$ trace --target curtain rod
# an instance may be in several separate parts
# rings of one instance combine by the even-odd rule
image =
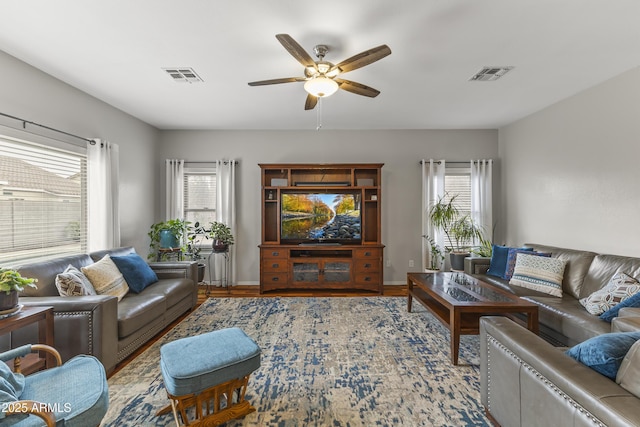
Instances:
[[[458,161],[453,161],[445,160],[445,164],[453,163],[464,164],[468,164],[471,162],[475,162],[473,163],[479,162],[478,160],[474,160]],[[425,161],[420,159],[419,164],[427,163],[429,163]],[[439,164],[441,164],[441,161],[434,161],[434,163]]]
[[[23,123],[23,129],[26,129],[26,124],[37,126],[45,129],[59,133],[89,142],[92,146],[96,144],[95,140],[83,137],[63,131],[44,125],[31,121],[20,118],[0,112],[0,115]]]
[[[208,161],[194,161],[184,160],[184,163],[197,164],[206,164],[217,163],[217,161],[216,160]],[[240,163],[238,161],[234,161],[234,164],[237,165]],[[228,164],[230,162],[228,161],[223,161],[224,164]]]

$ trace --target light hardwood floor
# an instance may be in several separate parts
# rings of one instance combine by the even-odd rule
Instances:
[[[314,291],[293,291],[271,292],[267,294],[260,294],[258,286],[239,285],[227,289],[216,287],[208,287],[205,285],[200,285],[198,295],[198,299],[196,308],[209,298],[240,297],[307,297],[311,296],[334,297],[346,297],[381,296],[370,292],[344,291],[328,291],[324,292]],[[155,342],[191,313],[187,312],[155,336],[144,345],[118,364],[115,369],[108,377],[111,377],[143,352]],[[383,292],[383,296],[407,296],[407,287],[403,285],[401,286],[385,286]]]

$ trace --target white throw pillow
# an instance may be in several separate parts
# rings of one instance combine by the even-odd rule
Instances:
[[[640,283],[634,278],[624,273],[617,273],[611,279],[607,285],[585,298],[580,299],[580,302],[588,312],[595,315],[599,315],[610,309],[621,302],[639,292],[640,292]]]
[[[57,275],[55,280],[55,284],[61,296],[73,296],[96,295],[96,291],[88,278],[79,270],[70,264],[64,272]]]
[[[95,289],[96,293],[100,295],[109,295],[116,296],[119,302],[128,292],[129,288],[122,274],[108,254],[95,263],[86,267],[82,267],[82,271],[89,280]]]

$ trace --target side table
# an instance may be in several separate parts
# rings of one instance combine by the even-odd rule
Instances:
[[[28,306],[21,309],[17,314],[0,320],[0,336],[20,329],[26,326],[34,323],[38,323],[38,343],[54,347],[54,330],[53,307],[47,306]],[[38,356],[34,355],[27,356],[21,365],[21,371],[26,375],[44,368],[48,368],[56,366],[55,358],[50,354],[44,353]]]

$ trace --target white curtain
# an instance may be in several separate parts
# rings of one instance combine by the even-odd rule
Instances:
[[[87,148],[87,183],[88,207],[88,250],[92,251],[120,247],[119,195],[119,152],[118,145],[104,140],[95,139],[92,143],[88,143]]]
[[[229,286],[235,284],[236,276],[235,248],[238,242],[236,222],[236,184],[235,180],[236,172],[236,161],[232,159],[228,160],[218,160],[216,163],[216,184],[217,188],[216,197],[216,220],[225,224],[231,229],[235,244],[230,246],[229,251],[230,261],[230,265],[227,278]],[[216,265],[215,272],[221,271],[221,266]],[[215,257],[217,262],[222,262],[221,257]]]
[[[432,207],[445,193],[445,160],[431,160],[422,160],[422,236],[428,236],[433,238],[440,248],[444,248],[444,236],[442,232],[435,230],[429,218],[429,213]],[[428,267],[428,263],[430,258],[430,248],[429,243],[426,238],[422,238],[422,266],[423,270]]]
[[[165,220],[176,219],[184,219],[184,212],[183,201],[184,197],[183,193],[184,183],[184,160],[180,159],[165,159],[166,177],[166,189],[165,212]]]
[[[493,242],[493,227],[492,204],[492,168],[493,160],[471,160],[471,208],[472,218],[476,223],[482,227],[485,238]]]

